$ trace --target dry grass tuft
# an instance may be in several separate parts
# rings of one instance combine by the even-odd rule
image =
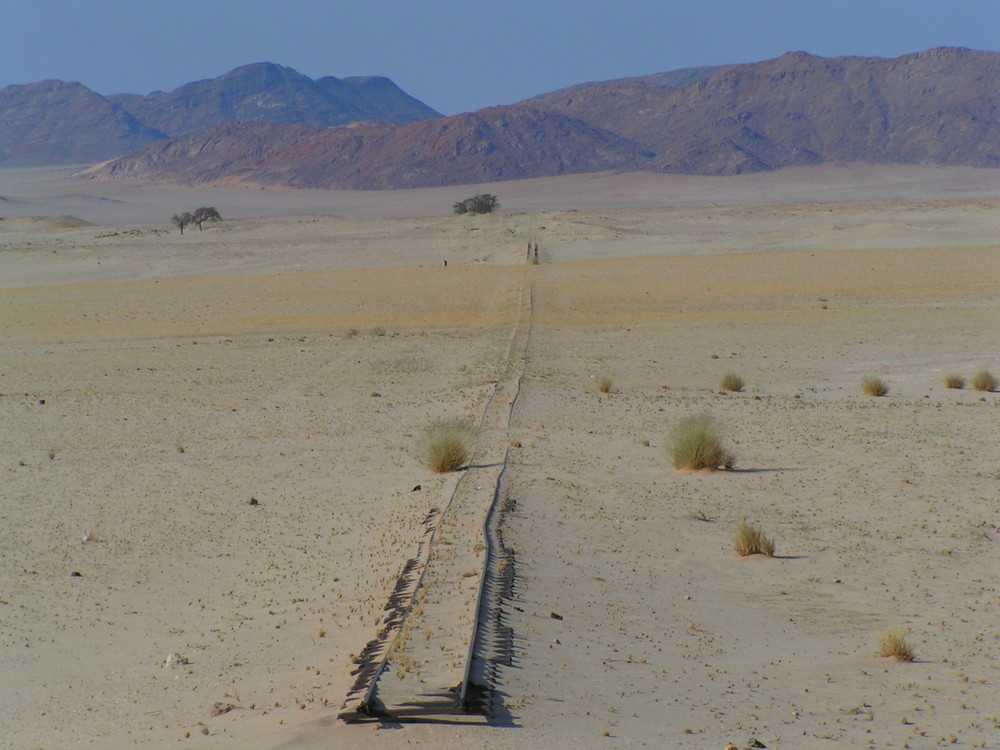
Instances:
[[[960,375],[952,373],[944,377],[943,382],[946,388],[951,389],[963,389],[966,384],[965,378]]]
[[[772,557],[775,551],[775,544],[758,528],[751,525],[745,519],[740,522],[733,540],[734,551],[740,556],[747,556],[755,554],[759,554]]]
[[[912,646],[905,639],[907,632],[904,628],[898,627],[892,627],[880,636],[877,654],[881,657],[891,657],[900,661],[911,662],[915,660],[915,653]]]
[[[672,431],[669,441],[671,462],[676,469],[706,470],[714,470],[720,467],[731,469],[735,464],[735,457],[724,448],[714,421],[709,415],[697,415],[682,419]]]
[[[866,396],[878,397],[886,395],[889,391],[888,385],[878,377],[873,375],[864,376],[861,383],[862,391]]]
[[[744,381],[736,372],[729,371],[724,373],[720,382],[720,390],[727,392],[738,392],[742,391],[745,385]]]
[[[471,455],[471,446],[475,437],[475,430],[462,420],[448,420],[431,424],[425,429],[421,447],[421,452],[428,467],[438,473],[446,473],[456,471],[466,465]]]
[[[613,389],[613,382],[610,377],[601,377],[598,381],[598,390],[602,393],[611,393]]]
[[[976,372],[970,380],[970,384],[976,391],[985,392],[994,392],[1000,384],[994,376],[986,370],[983,369]]]

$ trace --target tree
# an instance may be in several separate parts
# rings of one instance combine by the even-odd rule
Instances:
[[[221,216],[215,207],[203,207],[196,209],[192,217],[192,222],[196,224],[201,232],[202,229],[202,224],[207,221],[221,221]]]
[[[181,214],[173,214],[171,221],[178,226],[182,235],[183,235],[185,226],[192,224],[195,220],[193,215],[189,212],[185,212]]]
[[[488,194],[481,194],[456,202],[453,206],[453,210],[455,214],[463,214],[467,213],[480,214],[485,214],[494,212],[500,205],[499,201],[496,195]]]

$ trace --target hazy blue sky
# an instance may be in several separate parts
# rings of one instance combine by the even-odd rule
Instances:
[[[312,76],[386,75],[418,99],[447,114],[511,102],[575,83],[666,71],[684,67],[757,61],[799,49],[823,56],[868,55],[891,57],[940,45],[1000,51],[1000,0],[519,0],[142,0],[0,0],[0,86],[52,78],[79,81],[103,94],[173,89],[188,81],[213,77],[245,63],[271,60]]]

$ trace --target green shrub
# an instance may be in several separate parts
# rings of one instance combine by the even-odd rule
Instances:
[[[492,194],[480,194],[458,201],[452,205],[454,214],[467,214],[465,213],[480,214],[493,213],[500,205],[498,198]]]

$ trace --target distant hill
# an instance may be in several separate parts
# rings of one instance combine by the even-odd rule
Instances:
[[[400,124],[441,117],[439,113],[405,93],[386,77],[337,78],[330,76],[314,80],[289,68],[267,62],[243,66],[216,78],[186,84],[169,93],[101,95],[80,84],[52,81],[0,88],[0,166],[85,163],[100,161],[132,152],[152,142],[241,121],[305,125],[322,127],[374,121]]]
[[[398,126],[368,126],[316,129],[306,127],[247,123],[225,126],[152,145],[87,172],[89,176],[99,178],[141,177],[195,183],[232,178],[305,188],[382,189],[472,183],[617,169],[639,170],[649,166],[653,157],[629,140],[562,115],[546,113],[528,106],[493,107],[474,113]]]
[[[610,85],[617,85],[638,83],[657,87],[675,89],[707,77],[717,70],[722,66],[708,66],[704,67],[688,68],[665,72],[601,82],[588,82],[575,85],[536,96],[523,102],[542,107],[544,103],[578,95],[589,89],[605,88]]]
[[[657,154],[655,171],[714,175],[766,170],[828,161],[938,164],[995,167],[1000,163],[1000,54],[955,48],[941,48],[891,59],[856,57],[821,58],[797,51],[764,62],[723,67],[679,88],[662,87],[645,78],[612,81],[529,101],[548,111],[564,114],[631,139]]]
[[[314,132],[253,129],[210,131],[150,146],[91,173],[94,178],[133,175],[185,181],[240,179],[305,187],[393,188],[455,184],[606,170],[726,175],[829,162],[863,162],[1000,167],[1000,54],[956,48],[940,48],[890,59],[853,57],[823,58],[796,51],[765,62],[688,70],[570,87],[516,104],[453,117],[396,126],[321,129]]]
[[[270,63],[257,63],[237,68],[217,78],[188,83],[169,93],[155,92],[145,96],[115,95],[108,97],[146,124],[175,137],[233,122],[262,122],[276,124],[301,124],[316,127],[334,126],[369,121],[382,121],[399,124],[440,117],[439,113],[408,95],[386,78],[357,78],[339,79],[331,76],[314,80],[290,68]]]
[[[121,107],[80,84],[50,80],[32,84],[9,86],[0,90],[0,166],[27,166],[43,164],[75,164],[91,162],[134,151],[167,135],[142,123]]]

